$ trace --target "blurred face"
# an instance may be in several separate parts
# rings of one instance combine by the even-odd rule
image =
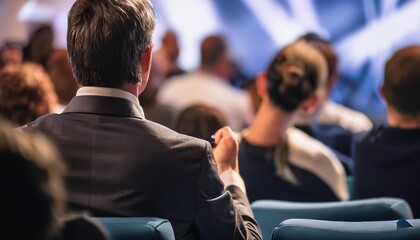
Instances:
[[[175,35],[173,34],[168,34],[165,39],[164,42],[165,47],[168,54],[169,59],[173,62],[175,62],[177,59],[179,55],[179,47],[177,39]]]
[[[2,51],[2,53],[1,58],[4,63],[6,68],[11,67],[16,67],[21,65],[23,60],[22,51],[21,49],[17,48],[7,48]]]

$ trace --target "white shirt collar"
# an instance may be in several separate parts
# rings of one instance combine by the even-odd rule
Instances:
[[[85,86],[78,89],[76,96],[92,95],[101,96],[116,97],[123,98],[129,100],[135,104],[139,105],[139,101],[137,97],[136,97],[132,94],[126,91],[114,88],[100,87]]]
[[[104,87],[99,87],[85,86],[80,88],[79,88],[76,94],[76,96],[97,96],[114,97],[126,99],[132,102],[134,105],[140,112],[143,118],[144,118],[144,112],[141,106],[140,105],[138,98],[134,95],[126,91],[120,89]]]

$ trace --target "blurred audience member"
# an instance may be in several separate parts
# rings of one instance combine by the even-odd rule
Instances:
[[[5,43],[1,49],[0,50],[0,71],[9,69],[13,69],[18,67],[22,64],[23,60],[22,46],[21,45],[17,43],[9,42],[10,43]]]
[[[53,112],[56,108],[57,98],[52,84],[49,77],[41,66],[33,63],[25,63],[16,69],[4,71],[0,73],[0,115],[19,125],[23,125],[36,119],[43,115]]]
[[[187,135],[203,139],[211,142],[211,136],[219,129],[227,125],[227,122],[222,112],[215,108],[202,104],[196,104],[188,107],[181,111],[179,115],[175,124],[174,130]]]
[[[232,60],[231,64],[232,68],[232,72],[229,78],[229,81],[231,85],[237,88],[240,88],[248,81],[248,77],[243,73],[239,65],[236,61]]]
[[[202,103],[219,109],[227,118],[228,124],[233,130],[238,131],[247,126],[250,121],[252,109],[250,100],[245,92],[230,85],[229,81],[232,71],[231,64],[231,60],[229,56],[226,42],[222,36],[208,36],[201,42],[201,66],[194,72],[175,77],[162,86],[158,94],[158,101],[173,106],[178,109],[182,109],[193,104]]]
[[[364,134],[360,134],[355,142],[354,161],[355,161],[354,188],[356,198],[385,197],[395,197],[405,199],[410,205],[416,218],[420,217],[420,184],[417,180],[420,169],[420,100],[419,96],[420,88],[420,46],[411,46],[398,50],[385,65],[384,83],[381,91],[387,110],[388,126],[380,126]]]
[[[170,30],[163,35],[160,48],[155,52],[153,54],[153,64],[164,78],[161,80],[165,80],[172,76],[184,73],[185,71],[181,68],[179,66],[177,62],[180,50],[176,33]]]
[[[174,128],[174,122],[178,113],[176,109],[169,105],[158,102],[156,98],[157,94],[159,90],[159,84],[163,78],[161,74],[156,68],[156,66],[152,64],[148,83],[144,91],[138,97],[140,103],[144,111],[145,116],[148,120],[156,122],[170,128]]]
[[[320,99],[321,103],[317,111],[308,116],[302,116],[296,124],[306,124],[310,123],[323,124],[336,124],[349,131],[354,133],[358,132],[367,131],[372,128],[372,123],[367,116],[362,113],[334,102],[328,99],[331,91],[335,83],[339,78],[339,73],[337,67],[338,58],[333,48],[329,42],[315,34],[309,33],[299,38],[299,40],[303,40],[313,47],[320,51],[326,59],[328,67],[328,76],[327,83],[324,88],[325,93],[324,97]]]
[[[295,126],[311,136],[319,140],[331,148],[339,158],[345,168],[348,175],[352,175],[353,169],[353,161],[351,158],[351,148],[353,136],[359,132],[366,131],[372,128],[372,124],[368,117],[362,113],[329,100],[328,98],[335,83],[339,77],[339,73],[337,67],[338,58],[331,44],[314,33],[309,33],[299,38],[319,51],[325,57],[328,67],[328,74],[327,83],[324,88],[325,95],[320,97],[318,109],[310,114],[300,114],[296,122]]]
[[[41,64],[46,70],[47,67],[47,63],[49,55],[53,52],[53,47],[54,33],[52,27],[49,25],[41,25],[30,35],[28,44],[23,48],[23,55],[24,61],[29,61]]]
[[[67,105],[76,94],[78,87],[77,83],[72,73],[70,64],[68,60],[68,54],[66,50],[62,49],[57,49],[49,56],[47,64],[47,71],[49,75],[54,86],[54,88],[58,98],[58,104],[55,112],[59,113],[62,112]]]
[[[109,239],[103,227],[97,222],[84,213],[68,213],[66,207],[66,193],[63,179],[65,171],[64,163],[55,147],[44,137],[38,133],[28,133],[14,130],[15,126],[0,117],[0,191],[2,198],[0,209],[5,220],[0,231],[0,239],[62,240],[104,240]]]
[[[12,125],[0,118],[0,187],[1,199],[0,210],[2,215],[3,221],[0,233],[0,239],[20,239],[43,240],[56,240],[59,234],[61,225],[57,218],[64,217],[65,207],[65,190],[62,177],[64,172],[64,166],[56,149],[43,137],[34,133],[31,134],[12,130]]]
[[[266,73],[261,73],[256,80],[257,91],[262,100],[254,121],[248,129],[244,131],[239,150],[239,163],[240,171],[247,186],[247,191],[251,202],[260,199],[276,199],[294,201],[331,201],[348,199],[345,171],[337,158],[326,146],[297,129],[289,127],[293,121],[293,117],[302,111],[310,112],[316,110],[318,95],[326,82],[327,74],[327,64],[320,53],[302,41],[298,41],[282,49],[271,62]]]

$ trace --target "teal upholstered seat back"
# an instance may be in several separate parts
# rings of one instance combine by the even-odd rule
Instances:
[[[382,221],[356,222],[344,222],[304,219],[290,219],[283,222],[273,230],[272,240],[305,240],[309,239],[314,240],[378,240],[409,240],[420,239],[420,219],[403,221],[407,224],[402,225],[411,225],[412,227],[403,226],[401,229],[397,227],[400,221],[396,220]]]
[[[272,231],[278,224],[287,219],[298,218],[326,220],[341,221],[369,221],[392,220],[401,218],[412,219],[413,215],[410,207],[406,201],[396,198],[376,198],[372,199],[356,200],[341,202],[311,203],[302,203],[273,200],[262,200],[256,201],[251,204],[255,217],[261,228],[263,235],[263,239],[270,239]]]
[[[175,238],[172,227],[169,221],[165,219],[158,218],[144,217],[111,217],[107,218],[103,217],[94,218],[102,224],[108,233],[112,240],[175,240]]]
[[[353,176],[347,176],[346,181],[348,189],[349,195],[349,200],[353,200],[355,198],[354,195],[354,181]]]

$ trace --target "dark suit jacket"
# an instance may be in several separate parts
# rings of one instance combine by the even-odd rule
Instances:
[[[228,186],[226,192],[218,174],[210,144],[205,141],[179,134],[167,128],[143,118],[141,110],[137,109],[133,103],[128,100],[120,98],[95,96],[77,96],[69,104],[62,114],[53,114],[42,117],[22,128],[24,130],[38,130],[49,136],[62,152],[68,167],[68,174],[66,179],[69,204],[73,210],[89,210],[94,216],[149,216],[165,218],[171,222],[177,239],[247,239],[260,238],[260,231],[251,211],[248,200],[244,193],[237,186]]]

